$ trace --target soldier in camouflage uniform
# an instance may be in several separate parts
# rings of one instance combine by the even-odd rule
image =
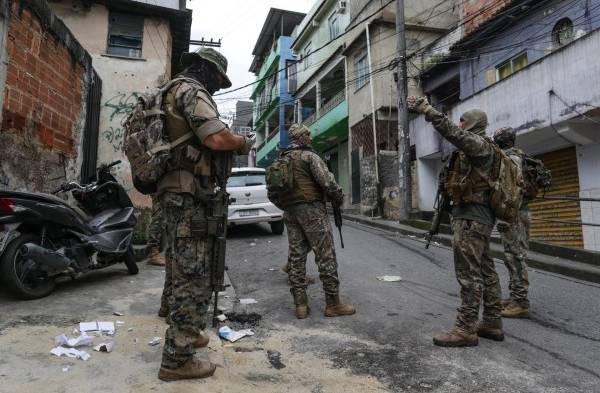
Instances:
[[[160,207],[160,203],[157,196],[152,196],[152,212],[151,221],[148,230],[148,256],[147,263],[151,265],[160,266],[165,266],[166,261],[164,256],[161,252],[162,241],[163,223],[162,211]]]
[[[311,249],[315,254],[315,258],[326,299],[325,317],[333,317],[355,314],[355,309],[352,305],[341,303],[339,299],[339,284],[336,255],[332,231],[325,204],[326,197],[341,205],[344,197],[343,192],[324,162],[310,146],[311,140],[310,130],[305,125],[292,125],[289,130],[291,144],[282,154],[291,156],[293,168],[294,190],[284,195],[274,195],[269,192],[269,199],[284,211],[284,221],[287,228],[289,247],[288,263],[289,269],[288,275],[295,306],[295,314],[298,319],[307,318],[309,311],[306,289],[308,284],[306,273],[306,264],[307,256]]]
[[[525,318],[529,316],[529,302],[527,297],[529,285],[526,258],[529,247],[529,225],[530,227],[528,200],[524,199],[519,212],[518,221],[510,225],[503,222],[497,223],[497,228],[501,236],[505,258],[505,264],[509,272],[510,280],[509,287],[510,297],[502,301],[503,305],[502,316],[509,318]],[[505,127],[496,131],[493,136],[494,141],[522,168],[524,159],[526,155],[523,151],[515,147],[516,132],[513,128]]]
[[[208,229],[206,199],[214,190],[217,181],[215,168],[224,164],[220,160],[224,153],[236,151],[240,154],[248,154],[254,142],[253,138],[234,135],[220,119],[212,94],[221,88],[231,87],[231,83],[226,75],[227,61],[221,54],[211,48],[201,48],[196,52],[183,54],[181,61],[185,69],[177,78],[185,78],[171,87],[165,94],[163,107],[165,111],[165,129],[171,141],[192,133],[192,138],[171,151],[172,169],[159,181],[157,193],[164,216],[167,268],[165,288],[170,288],[167,322],[169,326],[166,332],[161,366],[158,377],[166,381],[209,377],[215,372],[215,365],[208,361],[195,359],[195,348],[207,347],[208,339],[202,331],[206,326],[206,315],[211,297],[210,272],[211,268],[209,256],[211,252],[207,236]]]
[[[454,153],[449,163],[449,173],[445,188],[452,202],[452,223],[455,272],[460,288],[461,303],[454,327],[447,333],[436,336],[433,340],[436,345],[448,347],[478,346],[478,336],[499,341],[504,339],[501,316],[501,291],[498,276],[489,250],[490,236],[496,219],[490,205],[489,185],[477,173],[476,169],[489,175],[494,164],[495,154],[492,140],[484,135],[487,124],[487,115],[479,110],[468,111],[461,117],[459,126],[455,125],[443,114],[434,109],[425,98],[408,97],[408,105],[411,110],[425,114],[426,118],[443,137],[457,147],[458,151]],[[483,321],[478,323],[480,306],[483,297]]]

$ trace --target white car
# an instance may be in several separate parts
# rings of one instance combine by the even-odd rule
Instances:
[[[268,222],[273,233],[279,235],[284,232],[283,212],[267,199],[267,194],[265,174],[265,169],[252,167],[244,167],[242,168],[233,168],[232,173],[227,184],[227,191],[230,195],[230,203],[228,209],[228,218],[229,224],[233,225],[252,224],[264,222]]]

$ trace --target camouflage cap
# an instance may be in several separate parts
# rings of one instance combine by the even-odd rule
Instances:
[[[513,146],[516,138],[516,130],[511,127],[502,127],[494,132],[493,139],[496,143],[502,147],[509,147]]]
[[[192,65],[196,61],[201,59],[209,62],[216,66],[217,69],[223,78],[224,82],[221,88],[229,88],[232,84],[227,75],[226,76],[228,64],[227,58],[213,48],[202,47],[195,51],[196,52],[183,53],[181,57],[181,64],[185,67]]]
[[[293,140],[297,140],[301,137],[305,135],[310,135],[310,130],[306,125],[302,124],[294,124],[290,126],[288,133],[290,139]]]

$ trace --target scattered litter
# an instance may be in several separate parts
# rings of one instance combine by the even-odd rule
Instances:
[[[412,235],[406,235],[410,238],[416,238],[416,236]]]
[[[77,358],[85,361],[86,360],[90,358],[90,356],[87,352],[83,351],[80,351],[74,348],[67,348],[60,346],[57,347],[52,349],[50,352],[52,354],[59,357],[63,355],[64,355],[71,358]]]
[[[112,352],[113,348],[114,348],[115,344],[114,342],[104,342],[99,344],[94,347],[94,350],[100,352],[105,352],[109,353]]]
[[[276,271],[279,269],[275,268],[269,268],[268,271]]]
[[[227,318],[227,316],[225,314],[221,314],[217,316],[217,318],[220,322],[224,322]]]
[[[72,331],[73,336],[74,335],[78,335],[80,333],[78,329],[74,328]]]
[[[113,322],[99,321],[95,321],[91,322],[81,322],[79,325],[79,329],[81,332],[96,331],[110,335],[114,335],[115,330],[115,326]]]
[[[236,347],[234,348],[235,352],[248,352],[263,351],[264,349],[260,347],[252,347],[248,348],[244,347]]]
[[[248,262],[248,260],[246,259],[244,259],[243,262]]]
[[[118,316],[124,316],[124,313],[119,312],[115,311],[114,313],[113,311],[113,315]]]
[[[63,334],[55,337],[55,345],[58,346],[64,345],[70,347],[89,346],[93,346],[93,337],[88,336],[84,331],[80,336],[73,338],[69,338]]]
[[[269,244],[273,242],[271,241],[270,239],[268,242]]]
[[[430,388],[433,386],[430,384],[424,383],[420,383],[420,387],[425,388]]]
[[[256,326],[259,324],[262,317],[260,314],[252,312],[253,313],[240,313],[232,312],[226,314],[227,318],[232,322],[240,323],[245,325]]]
[[[217,307],[218,311],[222,312],[222,313],[228,310],[228,308],[221,305],[220,305]]]
[[[117,320],[116,323],[117,326],[122,326],[126,323],[123,321],[122,321]]]
[[[377,280],[387,282],[397,282],[401,281],[401,277],[399,276],[389,276],[385,275],[383,276],[379,276],[378,275]]]
[[[252,242],[248,245],[252,246],[256,246],[256,243],[254,242]]]
[[[69,366],[64,366],[63,368],[62,366],[62,371],[64,372],[68,372],[69,370]]]
[[[129,332],[133,331],[133,328],[131,327],[126,330]]]
[[[220,296],[223,296],[227,294],[227,292],[225,291],[222,291],[218,292],[219,297]]]
[[[155,346],[159,344],[161,340],[161,337],[154,337],[148,344],[151,346]]]
[[[254,331],[247,329],[237,331],[230,329],[227,325],[219,329],[218,333],[220,337],[231,342],[235,342],[242,338],[246,336],[250,336],[254,335]]]
[[[269,350],[267,352],[267,356],[270,363],[275,369],[281,369],[286,367],[281,361],[281,353],[277,351],[273,351]]]
[[[239,299],[241,305],[242,304],[246,305],[251,304],[256,304],[258,303],[255,299],[251,298],[246,298],[242,299]]]
[[[229,295],[225,295],[224,298],[230,298],[230,296]]]

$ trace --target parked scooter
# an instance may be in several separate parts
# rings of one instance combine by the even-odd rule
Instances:
[[[76,278],[89,271],[103,268],[123,261],[130,274],[137,274],[138,270],[132,248],[133,229],[136,224],[133,205],[124,189],[110,172],[110,168],[122,162],[117,161],[97,169],[96,180],[86,185],[80,185],[75,182],[66,183],[51,194],[10,191],[0,191],[0,276],[5,288],[21,299],[34,299],[49,295],[54,290],[56,278],[66,276]],[[79,206],[74,206],[53,194],[70,192]]]

